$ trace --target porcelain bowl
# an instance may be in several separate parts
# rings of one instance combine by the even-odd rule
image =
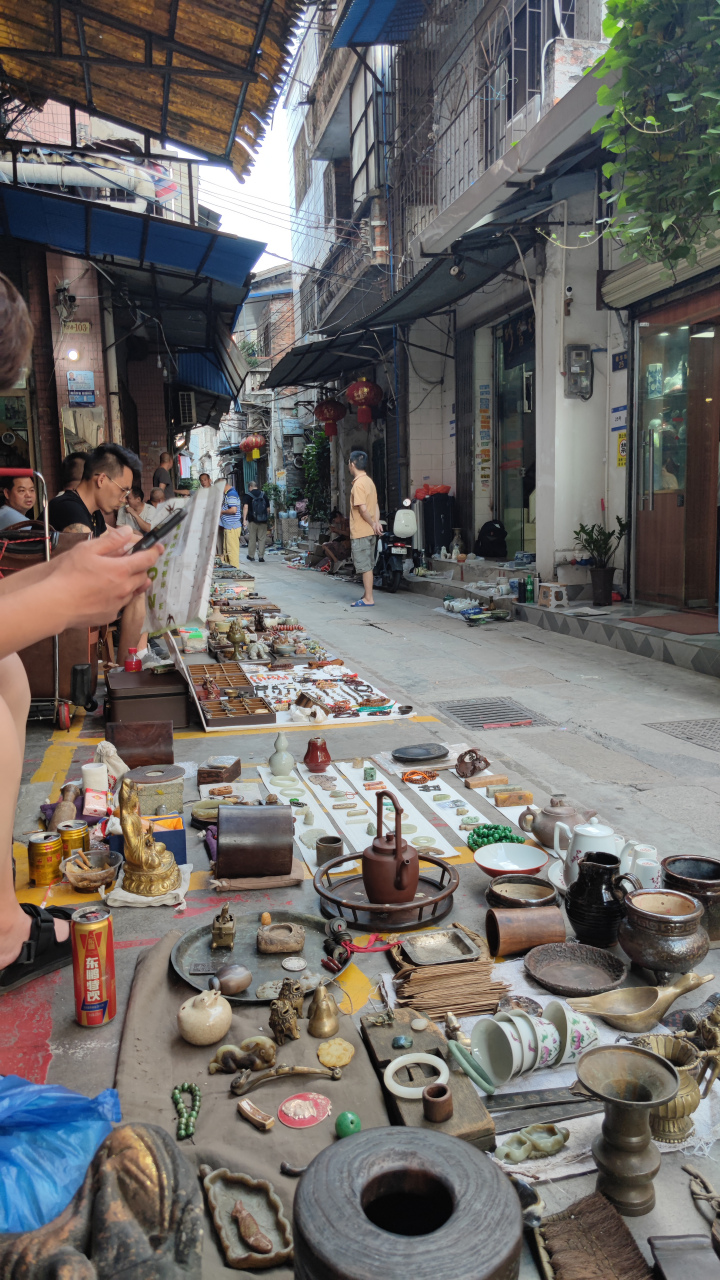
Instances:
[[[516,1030],[496,1021],[491,1016],[478,1020],[471,1033],[471,1049],[472,1055],[495,1085],[499,1086],[506,1083],[518,1072],[522,1064],[522,1047]]]
[[[544,851],[531,845],[511,843],[499,843],[483,846],[474,852],[474,862],[491,878],[508,873],[515,874],[521,873],[535,875],[544,868],[548,861],[548,857]]]
[[[513,1074],[523,1074],[533,1069],[538,1055],[538,1041],[535,1029],[529,1017],[521,1013],[508,1013],[502,1012],[495,1015],[495,1022],[512,1024],[520,1038],[522,1050],[522,1061],[519,1071]]]
[[[538,1043],[538,1051],[533,1070],[538,1070],[555,1065],[559,1057],[561,1044],[560,1035],[554,1024],[546,1018],[528,1015],[534,1027]]]
[[[598,1032],[591,1018],[572,1009],[567,1005],[559,1001],[550,1001],[544,1010],[544,1015],[556,1028],[560,1037],[560,1051],[557,1060],[558,1064],[567,1064],[576,1062],[581,1055],[598,1040]]]

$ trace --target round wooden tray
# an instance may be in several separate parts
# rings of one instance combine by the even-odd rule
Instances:
[[[368,901],[361,874],[348,876],[334,882],[330,879],[332,870],[347,861],[347,853],[329,861],[317,870],[313,879],[314,888],[321,899],[321,910],[325,916],[341,915],[352,925],[392,931],[399,931],[422,927],[438,922],[446,917],[453,908],[453,894],[460,883],[457,869],[438,856],[418,851],[420,863],[427,862],[440,869],[440,880],[421,873],[415,898],[412,903],[392,904],[373,904]]]
[[[615,989],[627,978],[628,968],[620,959],[604,950],[570,940],[563,943],[550,943],[536,947],[527,954],[524,961],[525,969],[536,981],[549,990],[563,996],[590,996]]]
[[[236,996],[226,996],[231,1004],[269,1003],[269,999],[260,1001],[254,992],[264,983],[289,977],[301,980],[312,973],[325,984],[334,978],[322,966],[321,962],[325,955],[323,944],[326,938],[324,921],[317,915],[271,909],[273,923],[295,923],[305,927],[305,946],[301,954],[307,962],[307,968],[299,973],[286,971],[281,963],[286,954],[262,954],[257,951],[256,940],[260,922],[260,912],[236,917],[236,931],[233,949],[210,950],[212,918],[184,933],[173,948],[170,959],[174,969],[185,982],[200,991],[207,990],[210,972],[200,975],[190,973],[190,967],[201,964],[209,970],[216,970],[231,962],[245,965],[252,972],[253,980],[247,990]],[[221,900],[212,916],[220,912]]]

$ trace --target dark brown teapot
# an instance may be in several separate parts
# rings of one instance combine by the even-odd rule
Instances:
[[[379,791],[377,795],[377,833],[371,845],[364,850],[362,858],[362,875],[368,902],[375,904],[392,904],[412,901],[417,890],[419,875],[419,860],[417,851],[401,836],[401,819],[402,811],[396,797],[387,791]],[[383,798],[391,800],[395,810],[395,835],[383,835]]]

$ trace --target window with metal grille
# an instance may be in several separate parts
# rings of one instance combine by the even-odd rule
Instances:
[[[300,207],[306,195],[310,185],[310,164],[305,134],[303,126],[293,146],[293,163],[295,204],[296,210]]]
[[[180,426],[193,426],[197,423],[195,400],[195,396],[194,392],[186,391],[179,391],[178,396],[179,402]]]
[[[317,292],[314,277],[308,273],[301,282],[299,291],[300,307],[300,322],[302,335],[315,331],[317,323]]]
[[[323,173],[323,196],[324,222],[326,227],[330,225],[334,220],[335,216],[335,201],[334,182],[333,163],[328,161]]]

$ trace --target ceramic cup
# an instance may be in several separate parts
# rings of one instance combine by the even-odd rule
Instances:
[[[536,1034],[531,1022],[524,1014],[502,1012],[495,1015],[494,1021],[513,1025],[520,1038],[522,1049],[522,1061],[519,1072],[513,1074],[523,1074],[532,1070],[536,1061],[538,1052],[538,1043]]]
[[[598,1040],[598,1032],[591,1018],[573,1010],[568,1006],[559,1001],[550,1001],[544,1010],[545,1016],[556,1028],[560,1038],[560,1050],[557,1060],[558,1064],[567,1064],[576,1062],[582,1054]]]
[[[496,1086],[507,1083],[521,1068],[523,1055],[520,1038],[515,1028],[495,1021],[492,1017],[479,1019],[471,1033],[471,1054]]]
[[[633,873],[638,879],[642,887],[646,889],[658,890],[662,889],[662,868],[655,858],[636,858],[633,863]]]
[[[546,1018],[529,1015],[535,1029],[538,1043],[538,1049],[536,1061],[533,1069],[540,1069],[552,1066],[556,1063],[560,1053],[560,1035],[554,1024]]]

